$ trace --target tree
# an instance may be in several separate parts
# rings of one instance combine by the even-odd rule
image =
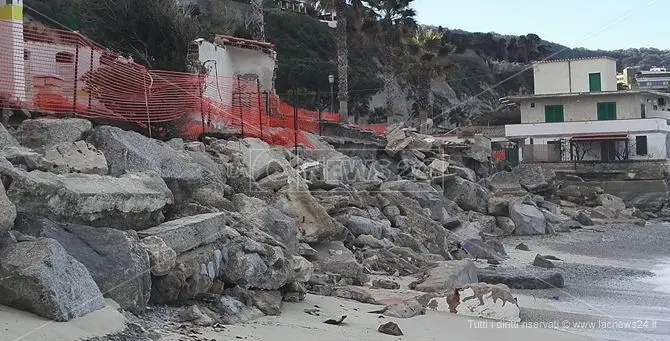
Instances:
[[[348,79],[349,63],[348,57],[349,53],[348,46],[348,35],[347,24],[348,8],[350,4],[356,11],[363,7],[361,0],[310,0],[311,5],[318,9],[324,11],[335,11],[337,18],[337,31],[336,35],[337,49],[338,97],[340,118],[342,122],[348,122],[349,107],[348,103],[349,99]]]
[[[83,32],[95,41],[113,50],[118,51],[130,56],[136,61],[150,68],[177,71],[185,71],[187,63],[186,51],[190,42],[197,38],[200,32],[198,20],[192,16],[174,0],[79,0],[82,4],[81,16],[84,20]]]
[[[382,57],[384,66],[387,75],[384,79],[386,89],[391,89],[395,73],[396,67],[393,60],[399,60],[398,56],[404,54],[404,39],[412,36],[417,26],[415,18],[416,13],[410,6],[414,0],[369,0],[367,2],[371,9],[370,15],[367,20],[364,29],[367,33],[368,38],[374,41],[382,42],[383,52]],[[387,95],[386,103],[387,111],[392,115],[396,114],[393,109],[393,100],[391,96]],[[400,69],[405,65],[399,65]]]
[[[420,133],[427,133],[427,129],[428,113],[431,109],[431,98],[430,94],[431,84],[431,80],[438,76],[444,75],[451,64],[448,62],[447,57],[454,49],[451,45],[446,44],[442,38],[441,34],[434,30],[428,29],[419,29],[413,38],[408,42],[407,67],[401,69],[406,71],[405,78],[415,87],[417,95],[416,98],[417,110],[419,115]]]

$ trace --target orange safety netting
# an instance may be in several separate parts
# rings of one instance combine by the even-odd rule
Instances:
[[[340,121],[337,113],[323,113],[294,107],[284,102],[274,93],[263,92],[258,82],[237,77],[215,77],[210,75],[151,70],[93,43],[76,32],[52,29],[39,25],[0,21],[0,40],[4,47],[0,52],[3,62],[0,66],[0,104],[4,107],[26,108],[54,115],[73,113],[83,118],[130,122],[146,126],[169,122],[179,124],[184,134],[194,139],[204,133],[232,129],[247,137],[258,137],[272,144],[291,146],[297,143],[311,148],[311,143],[301,132],[319,132],[319,120]]]

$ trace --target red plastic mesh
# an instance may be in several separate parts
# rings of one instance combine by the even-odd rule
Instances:
[[[3,62],[0,66],[0,106],[31,109],[56,116],[73,113],[83,118],[130,122],[145,126],[158,123],[177,122],[186,136],[195,140],[204,132],[216,132],[224,129],[237,131],[246,137],[258,137],[272,144],[292,146],[296,143],[312,147],[302,131],[317,132],[319,128],[319,116],[322,120],[339,121],[339,114],[313,111],[294,107],[284,102],[276,95],[262,92],[257,82],[235,77],[218,77],[187,73],[151,70],[93,43],[76,32],[48,28],[40,25],[0,21],[0,40],[4,47],[0,52]]]

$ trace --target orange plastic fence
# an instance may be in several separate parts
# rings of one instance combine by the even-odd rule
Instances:
[[[133,122],[144,126],[168,122],[178,122],[187,136],[194,138],[205,132],[232,129],[246,136],[259,137],[270,143],[291,146],[297,143],[312,147],[302,131],[318,132],[320,119],[338,121],[340,116],[335,113],[322,113],[294,107],[284,102],[276,94],[262,92],[257,82],[240,78],[151,70],[93,43],[78,33],[50,28],[39,25],[0,21],[0,42],[4,44],[0,54],[3,62],[0,66],[0,104],[4,107],[28,108],[57,116],[71,113],[84,118]]]

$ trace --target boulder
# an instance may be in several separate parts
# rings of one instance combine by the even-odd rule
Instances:
[[[579,205],[596,206],[598,205],[599,194],[602,194],[602,189],[583,183],[569,183],[569,184],[562,186],[556,191],[556,195],[562,200],[565,200],[573,202]]]
[[[463,286],[448,296],[442,297],[438,297],[431,299],[427,305],[429,309],[445,312],[455,312],[459,315],[511,322],[520,322],[520,309],[516,300],[511,293],[509,287],[503,284],[474,283]]]
[[[243,194],[236,194],[232,200],[236,211],[240,213],[246,219],[248,223],[252,224],[268,234],[285,246],[287,251],[293,254],[297,253],[299,243],[300,231],[299,225],[293,211],[295,205],[284,198],[274,201],[271,205],[260,199],[247,196]]]
[[[349,286],[344,287],[338,287],[334,288],[331,295],[337,297],[348,299],[368,304],[379,304],[369,291],[365,288],[361,287]]]
[[[395,246],[391,241],[385,238],[380,240],[370,235],[363,234],[355,238],[354,245],[357,247],[363,248],[382,249],[386,249],[391,248]]]
[[[617,217],[617,213],[613,210],[609,208],[601,206],[599,206],[589,210],[590,212],[590,216],[591,218],[600,219],[613,219]]]
[[[455,202],[464,210],[474,211],[486,214],[488,213],[488,208],[489,192],[485,188],[478,184],[461,178],[455,178],[454,180],[444,184],[444,195]]]
[[[426,183],[403,180],[398,181],[391,181],[383,183],[380,187],[380,191],[397,191],[409,198],[416,200],[422,208],[426,208],[430,210],[430,217],[434,220],[439,222],[444,226],[451,226],[458,222],[457,217],[463,210],[454,202],[446,197],[432,186]]]
[[[496,223],[498,228],[503,231],[503,236],[509,236],[513,234],[516,228],[516,226],[514,222],[511,218],[501,216],[497,216],[499,217],[496,217]]]
[[[434,159],[428,166],[429,172],[430,170],[431,175],[435,176],[436,175],[441,175],[447,173],[448,173],[449,164],[447,161],[440,159]]]
[[[367,218],[359,216],[350,215],[337,219],[356,237],[363,235],[370,235],[377,239],[382,239],[386,226],[380,222]]]
[[[557,204],[549,201],[543,200],[537,202],[537,207],[546,210],[552,213],[553,214],[560,214],[561,209],[560,205]]]
[[[404,335],[402,331],[398,325],[394,322],[386,322],[388,323],[383,324],[378,327],[378,330],[380,333],[395,336],[400,336]]]
[[[542,213],[537,207],[526,204],[513,204],[510,208],[510,217],[516,226],[515,231],[515,235],[542,235],[547,233],[547,223],[546,219]]]
[[[92,130],[92,125],[90,121],[84,119],[70,118],[57,119],[45,118],[26,120],[21,123],[16,132],[15,136],[21,145],[35,149],[43,147],[49,147],[64,142],[74,142],[83,139]]]
[[[6,194],[4,186],[0,182],[0,235],[4,234],[8,231],[12,229],[16,215],[16,209],[13,203],[9,199]]]
[[[345,247],[342,242],[335,241],[331,242],[326,242],[316,246],[318,253],[313,262],[315,272],[331,273],[338,274],[346,278],[357,278],[363,274],[363,267],[359,264],[351,251]]]
[[[546,269],[541,270],[508,268],[495,267],[495,268],[477,269],[477,274],[480,282],[492,284],[504,284],[513,289],[539,289],[564,288],[564,279],[562,274],[558,271]]]
[[[520,180],[518,174],[511,172],[502,171],[494,174],[487,179],[488,186],[492,194],[500,196],[503,195],[519,195],[523,196],[527,193],[525,189],[520,185]]]
[[[298,250],[298,254],[304,257],[313,257],[317,255],[318,251],[311,247],[309,244],[305,243],[299,243]]]
[[[314,243],[331,240],[342,240],[346,234],[346,230],[344,226],[331,217],[323,206],[314,198],[305,185],[299,182],[295,182],[290,185],[286,193],[291,211],[296,218],[300,232],[299,239],[301,242]]]
[[[71,256],[84,265],[104,296],[112,299],[119,304],[121,308],[136,313],[140,313],[144,311],[149,300],[151,287],[150,265],[149,256],[142,246],[136,234],[132,231],[122,231],[110,228],[95,228],[81,225],[56,223],[48,219],[20,213],[16,220],[15,229],[23,234],[41,238],[50,238],[56,240],[67,252]]]
[[[430,269],[423,274],[422,278],[418,281],[410,285],[411,289],[424,292],[435,292],[445,290],[451,290],[466,284],[478,282],[477,271],[472,260],[458,260],[454,261],[439,262],[436,267]]]
[[[383,279],[377,279],[372,281],[372,286],[375,288],[394,290],[400,289],[400,285],[396,282],[391,280]]]
[[[493,196],[489,198],[487,209],[488,207],[488,214],[498,217],[498,216],[509,217],[509,209],[510,201],[508,198],[494,197]]]
[[[499,253],[496,249],[500,249],[498,245],[492,245],[479,239],[469,239],[464,241],[462,248],[463,248],[470,258],[477,259],[500,259],[504,254],[504,246],[502,249],[503,253]]]
[[[397,318],[410,318],[419,315],[425,315],[425,306],[419,300],[415,298],[411,298],[403,301],[399,303],[389,305],[385,308],[384,315]]]
[[[540,193],[549,190],[555,178],[555,173],[553,169],[534,164],[526,164],[522,163],[514,170],[518,174],[520,185],[526,190],[533,193]]]
[[[223,212],[218,213],[204,214],[187,217],[167,222],[157,226],[138,232],[139,236],[144,239],[148,238],[152,236],[160,238],[167,246],[178,254],[194,249],[202,245],[211,244],[229,232],[226,228],[227,214]]]
[[[148,138],[136,132],[123,130],[119,128],[110,126],[100,126],[95,129],[87,141],[103,152],[109,167],[109,173],[113,176],[120,176],[127,173],[144,172],[154,172],[160,175],[172,192],[176,203],[183,202],[192,195],[192,191],[203,183],[203,168],[185,153],[176,151],[164,142]]]
[[[162,212],[165,206],[173,203],[173,197],[163,180],[157,177],[140,174],[128,174],[118,178],[105,176],[78,174],[55,175],[51,173],[15,171],[10,175],[13,180],[7,194],[10,199],[16,206],[17,211],[22,213],[42,215],[54,220],[94,226],[113,226],[118,229],[127,230],[134,229],[139,230],[159,224],[164,218]]]
[[[44,153],[43,164],[38,169],[43,171],[47,171],[58,174],[73,173],[79,173],[105,175],[108,171],[108,166],[104,155],[93,146],[84,141],[78,141],[74,142],[64,142],[58,143],[46,149]]]
[[[540,208],[540,210],[544,216],[547,222],[548,226],[556,227],[561,225],[565,223],[571,219],[561,213],[553,213],[550,211],[544,208]]]
[[[281,288],[281,292],[283,296],[283,302],[289,302],[296,303],[304,301],[307,291],[306,287],[303,283],[293,282],[288,284]]]
[[[523,251],[530,251],[530,249],[527,245],[523,243],[520,243],[516,245],[515,249]]]
[[[418,241],[418,248],[412,247],[418,251],[426,250],[431,253],[440,254],[447,257],[447,253],[445,245],[447,233],[443,225],[428,217],[417,201],[402,194],[402,193],[394,191],[382,191],[377,196],[378,199],[386,204],[396,206],[401,210],[401,215],[396,217],[391,221],[393,226],[398,229],[402,233],[392,234],[391,239],[398,244],[398,237],[404,236],[403,241]]]
[[[214,324],[214,320],[207,315],[201,312],[200,308],[196,304],[186,308],[179,312],[179,315],[181,322],[189,322],[195,325],[200,326],[209,326]]]
[[[265,142],[256,138],[246,138],[242,140],[232,141],[226,141],[220,140],[212,147],[226,155],[237,159],[244,165],[253,181],[257,181],[273,174],[291,170],[293,169],[280,151],[273,148]]]
[[[63,322],[103,308],[105,304],[101,293],[91,276],[84,266],[66,252],[57,241],[46,238],[41,238],[36,240],[16,243],[0,249],[0,293],[0,304],[31,312],[40,316],[56,321]]]
[[[582,211],[580,211],[574,219],[576,221],[581,224],[585,226],[593,226],[594,224],[593,220],[587,215]]]
[[[265,314],[256,307],[248,307],[243,303],[229,296],[221,296],[215,305],[218,312],[222,315],[221,318],[224,323],[229,324],[234,324],[245,323],[261,317]]]
[[[142,239],[140,244],[147,252],[149,257],[151,269],[151,274],[155,276],[162,276],[167,275],[172,268],[176,265],[176,261],[177,255],[175,251],[166,244],[164,240],[157,236],[153,235]]]
[[[533,265],[536,266],[544,268],[549,268],[547,269],[555,268],[555,265],[548,259],[539,254],[537,254],[533,262]]]
[[[188,300],[192,300],[197,296],[206,293],[211,289],[213,281],[207,276],[201,276],[199,268],[197,272],[183,264],[179,263],[165,275],[152,278],[151,296],[150,301],[154,304],[179,303],[183,303]]]
[[[221,277],[225,283],[233,283],[245,288],[253,288],[267,290],[277,290],[289,283],[295,281],[304,282],[310,278],[313,270],[312,265],[300,256],[286,256],[279,247],[274,247],[248,239],[246,240],[235,241],[225,246],[221,267],[220,265]]]
[[[474,170],[470,169],[470,168],[454,166],[455,165],[451,165],[448,167],[448,171],[455,174],[460,177],[464,179],[472,182],[476,182],[477,180],[477,176]]]
[[[15,147],[19,146],[19,142],[12,136],[2,124],[0,124],[0,150],[1,150],[7,147]]]
[[[279,290],[256,290],[251,292],[253,305],[266,315],[275,316],[280,315],[281,311],[283,296]]]
[[[434,260],[441,261],[445,259],[439,255],[422,255],[408,248],[400,247],[394,247],[389,249],[385,249],[365,250],[361,255],[363,267],[372,273],[377,274],[406,276],[417,273],[424,267],[430,265]],[[435,256],[436,258],[430,257]]]

